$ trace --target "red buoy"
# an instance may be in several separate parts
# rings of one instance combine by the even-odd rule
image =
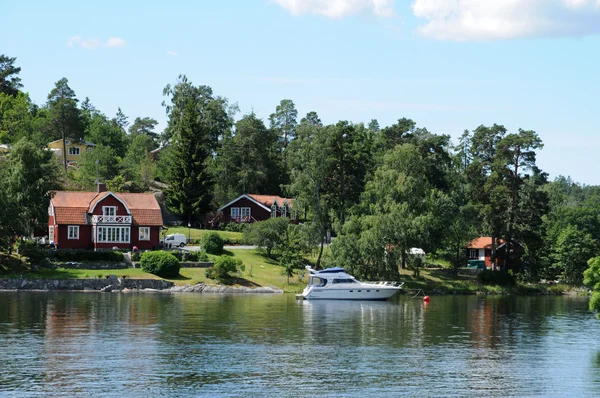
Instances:
[[[430,301],[430,297],[428,296],[424,296],[423,300],[425,303],[429,303]]]

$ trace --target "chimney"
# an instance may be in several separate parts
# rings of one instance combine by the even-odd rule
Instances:
[[[108,191],[105,183],[98,183],[97,186],[97,192],[100,193]]]

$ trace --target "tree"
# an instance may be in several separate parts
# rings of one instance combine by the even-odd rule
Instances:
[[[114,119],[110,121],[103,113],[95,112],[91,117],[85,135],[85,139],[97,145],[100,145],[112,148],[117,156],[123,157],[127,149],[126,143],[127,139],[125,133]]]
[[[277,217],[251,224],[249,227],[244,233],[246,240],[264,250],[269,258],[273,258],[274,251],[282,252],[286,244],[286,236],[289,225],[289,221],[287,218]]]
[[[0,93],[2,93],[16,97],[22,87],[21,80],[18,76],[22,68],[14,66],[14,62],[16,61],[16,57],[11,58],[3,54],[0,57]]]
[[[22,138],[13,148],[9,157],[5,179],[6,188],[8,193],[8,199],[14,203],[18,210],[15,216],[15,220],[21,220],[23,224],[19,229],[21,234],[31,234],[38,229],[45,228],[48,217],[48,212],[52,191],[60,189],[60,169],[51,152],[37,148],[34,144]]]
[[[124,176],[125,175],[126,179],[135,181],[140,184],[145,185],[154,179],[154,170],[155,166],[148,156],[148,148],[152,146],[152,140],[148,135],[138,134],[133,137],[122,163]]]
[[[159,138],[159,134],[154,131],[158,123],[155,119],[148,117],[140,118],[136,117],[133,124],[129,128],[129,135],[133,138],[138,135],[144,135],[150,138],[153,147],[148,149],[149,151],[156,148]]]
[[[91,151],[83,154],[79,166],[79,177],[82,184],[89,188],[94,187],[99,182],[106,182],[112,179],[119,174],[121,160],[117,155],[115,151],[110,147],[102,145],[99,145]]]
[[[3,93],[0,93],[0,143],[15,143],[24,137],[32,138],[35,130],[35,125],[34,118],[30,111],[32,104],[28,95],[20,92],[14,96]]]
[[[163,93],[170,98],[170,103],[164,103],[169,117],[168,125],[166,130],[172,138],[171,147],[169,152],[167,176],[169,187],[167,191],[167,199],[169,207],[175,214],[185,215],[190,223],[193,218],[202,216],[209,208],[212,198],[214,180],[209,169],[209,165],[215,138],[221,135],[222,129],[226,127],[223,123],[223,114],[229,120],[222,100],[213,97],[211,87],[203,86],[195,86],[184,76],[180,76],[176,84],[166,86]]]
[[[600,320],[600,257],[593,257],[588,262],[588,269],[584,273],[584,284],[594,290],[593,291],[592,296],[590,300],[589,305],[590,310],[597,312],[596,317]]]
[[[83,138],[83,133],[82,128],[80,111],[77,107],[77,100],[74,91],[69,87],[67,78],[63,78],[56,82],[55,87],[49,94],[47,106],[49,111],[48,126],[52,139],[62,138],[63,142],[63,148],[62,152],[63,158],[63,166],[66,172],[67,168],[66,151],[66,138],[70,138],[76,140]]]
[[[23,232],[23,226],[27,222],[23,219],[23,215],[16,203],[11,197],[11,193],[6,183],[6,177],[5,172],[0,171],[0,208],[3,210],[0,213],[0,250],[6,251],[10,249],[15,242],[15,237],[19,234]],[[0,166],[1,170],[6,170],[6,166],[5,161],[0,160]]]
[[[567,284],[578,285],[583,282],[583,272],[586,270],[588,261],[599,254],[596,244],[591,235],[581,231],[573,226],[569,226],[562,231],[557,240],[553,255],[554,265],[558,272],[562,274],[562,278]]]
[[[285,150],[290,141],[294,139],[295,135],[295,131],[297,124],[297,111],[294,102],[288,99],[284,99],[277,105],[275,113],[271,114],[269,119],[271,129],[275,131],[279,137],[282,149]]]
[[[117,126],[124,132],[125,132],[127,127],[129,123],[128,120],[128,116],[126,116],[123,112],[119,106],[117,112],[117,113],[114,119],[113,119]]]

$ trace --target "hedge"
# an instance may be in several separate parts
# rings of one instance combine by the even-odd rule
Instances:
[[[81,251],[83,250],[69,251],[60,250],[58,251],[51,251],[50,256],[53,260],[64,262],[100,261],[117,262],[124,262],[124,257],[123,253],[115,251]]]

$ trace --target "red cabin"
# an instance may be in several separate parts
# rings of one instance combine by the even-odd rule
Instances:
[[[218,215],[214,219],[223,222],[249,223],[266,220],[270,218],[281,217],[285,217],[290,218],[292,222],[297,222],[297,213],[293,207],[294,199],[281,197],[273,195],[244,194],[218,209]]]
[[[92,249],[129,248],[136,246],[140,249],[150,249],[158,245],[160,233],[163,224],[160,207],[153,194],[147,193],[119,193],[107,192],[104,184],[98,184],[98,192],[83,192],[57,191],[52,198],[49,209],[49,240],[62,249]]]

